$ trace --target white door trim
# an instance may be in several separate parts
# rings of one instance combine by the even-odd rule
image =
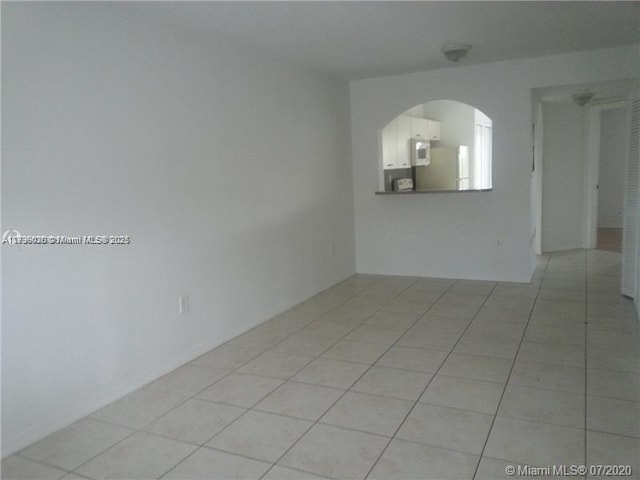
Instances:
[[[598,211],[598,194],[600,151],[601,115],[604,110],[619,108],[623,108],[629,105],[627,100],[616,100],[604,103],[588,106],[585,121],[586,136],[585,153],[586,168],[585,169],[585,201],[583,242],[585,248],[592,249],[597,247]]]

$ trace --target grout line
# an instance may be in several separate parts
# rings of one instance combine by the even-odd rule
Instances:
[[[588,405],[588,334],[589,292],[589,264],[588,255],[585,250],[585,285],[584,322],[585,327],[584,330],[584,408],[584,442],[583,459],[585,466],[587,463],[587,453],[588,449],[587,444]],[[586,478],[586,473],[584,477]]]

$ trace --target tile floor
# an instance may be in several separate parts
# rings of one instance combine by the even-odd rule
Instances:
[[[505,478],[506,465],[631,464],[634,478],[640,478],[640,357],[638,321],[631,301],[618,295],[620,255],[601,251],[576,251],[542,257],[532,284],[356,275],[97,412],[3,460],[2,478],[57,479],[61,478],[194,479],[232,478],[293,479],[307,478],[362,479],[488,479]]]

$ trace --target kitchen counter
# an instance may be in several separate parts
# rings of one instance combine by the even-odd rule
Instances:
[[[494,189],[469,189],[467,190],[414,190],[402,192],[396,191],[376,191],[374,195],[406,195],[417,194],[452,193],[466,193],[470,192],[472,193],[485,192],[489,192]]]

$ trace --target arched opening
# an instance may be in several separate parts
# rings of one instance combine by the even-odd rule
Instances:
[[[436,100],[417,105],[394,118],[380,132],[380,167],[382,174],[381,188],[386,192],[475,191],[492,189],[492,120],[479,109],[461,102],[450,100]]]

